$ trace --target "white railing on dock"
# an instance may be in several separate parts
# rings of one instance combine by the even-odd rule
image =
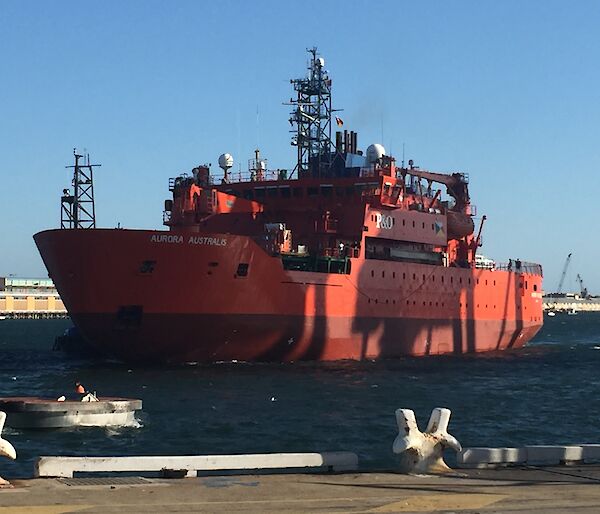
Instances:
[[[583,444],[581,445],[553,446],[549,445],[531,445],[519,448],[501,448],[485,447],[465,448],[458,454],[457,463],[459,468],[490,468],[525,465],[538,466],[549,466],[565,464],[595,464],[600,463],[600,444]]]
[[[184,456],[135,456],[113,457],[61,457],[43,456],[38,458],[35,467],[35,477],[73,477],[73,473],[120,472],[158,472],[166,470],[185,470],[188,477],[197,476],[197,472],[208,471],[280,469],[295,468],[318,468],[335,471],[352,471],[358,469],[358,456],[353,452],[327,452],[325,453],[285,453],[263,454]]]

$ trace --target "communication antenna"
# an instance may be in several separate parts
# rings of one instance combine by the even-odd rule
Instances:
[[[65,168],[73,168],[72,189],[64,189],[61,199],[61,229],[85,229],[96,228],[94,195],[93,182],[93,168],[101,166],[100,164],[90,164],[89,154],[78,154],[73,148],[74,164]]]
[[[260,124],[259,111],[259,107],[257,104],[256,109],[256,136],[257,142],[255,147],[260,148]]]
[[[234,161],[232,156],[228,153],[224,153],[219,157],[218,162],[219,166],[224,171],[223,183],[230,183],[229,174],[229,170],[233,165]]]

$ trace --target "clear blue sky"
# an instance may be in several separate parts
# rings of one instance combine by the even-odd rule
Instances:
[[[294,151],[289,142],[286,101],[291,95],[289,79],[305,74],[306,47],[317,45],[334,81],[334,105],[344,110],[345,127],[359,131],[359,147],[378,141],[398,156],[406,145],[406,156],[428,170],[469,172],[473,202],[489,220],[484,230],[484,253],[500,261],[512,257],[544,264],[547,291],[555,288],[567,253],[574,252],[568,287],[575,288],[574,273],[580,272],[593,292],[600,294],[598,217],[600,181],[600,2],[496,1],[227,1],[32,2],[4,0],[0,3],[0,184],[0,275],[45,276],[45,271],[31,237],[37,231],[59,225],[59,196],[69,182],[68,170],[73,147],[86,148],[102,166],[95,176],[99,226],[160,229],[168,178],[206,161],[215,164],[220,153],[230,152],[244,170],[257,143],[272,167],[293,167]]]

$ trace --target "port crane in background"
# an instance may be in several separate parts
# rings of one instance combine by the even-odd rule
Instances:
[[[577,280],[580,286],[580,297],[583,299],[587,299],[589,296],[587,288],[585,287],[582,279],[580,275],[578,273],[577,275]]]
[[[556,292],[557,296],[562,294],[562,289],[566,275],[571,258],[572,254],[573,253],[569,253],[566,259],[561,276],[558,287]]]

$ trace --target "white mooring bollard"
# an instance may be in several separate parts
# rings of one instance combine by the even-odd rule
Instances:
[[[443,459],[443,452],[446,446],[459,452],[462,448],[458,440],[447,432],[451,411],[445,408],[435,408],[432,412],[426,431],[422,433],[419,429],[413,411],[409,409],[399,409],[395,411],[399,432],[393,444],[393,452],[400,455],[401,465],[401,471],[408,473],[443,473],[452,472]]]
[[[6,413],[1,411],[0,412],[0,456],[7,457],[11,459],[16,459],[16,452],[14,448],[11,443],[4,439],[3,439],[1,435],[3,430],[6,418]],[[9,482],[0,477],[0,488],[5,487],[12,487]]]

